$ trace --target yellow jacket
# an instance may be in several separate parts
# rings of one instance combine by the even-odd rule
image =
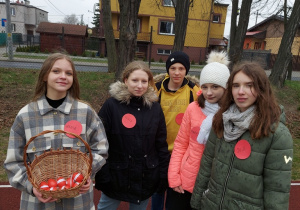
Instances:
[[[189,104],[197,99],[197,95],[196,94],[200,89],[197,84],[198,80],[194,77],[188,76],[184,79],[183,84],[180,89],[175,92],[171,92],[166,89],[170,77],[166,76],[163,81],[156,82],[156,87],[159,98],[159,102],[162,108],[165,118],[167,130],[167,137],[168,149],[171,154],[174,144],[174,142],[178,132],[183,115],[186,109]]]

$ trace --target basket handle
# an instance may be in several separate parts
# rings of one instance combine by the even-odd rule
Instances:
[[[23,158],[24,164],[28,172],[29,170],[29,169],[28,165],[26,161],[26,152],[29,145],[36,137],[49,133],[53,132],[56,133],[61,133],[68,134],[72,135],[81,140],[81,143],[82,141],[87,149],[88,149],[90,161],[90,165],[88,171],[89,173],[91,170],[91,168],[93,159],[90,147],[87,142],[82,139],[79,135],[69,132],[62,130],[45,130],[38,134],[30,138],[30,139],[26,144],[24,148]]]

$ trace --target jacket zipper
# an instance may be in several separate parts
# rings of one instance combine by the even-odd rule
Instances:
[[[230,173],[232,169],[234,157],[234,149],[231,157],[231,160],[230,165],[225,181],[225,183],[223,191],[221,200],[220,204],[220,208],[219,209],[221,210],[222,208],[223,203],[225,195],[227,183],[229,178]]]

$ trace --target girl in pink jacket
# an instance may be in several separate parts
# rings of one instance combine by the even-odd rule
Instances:
[[[219,102],[224,93],[230,73],[227,66],[229,63],[227,56],[225,52],[217,52],[213,51],[209,55],[207,62],[208,64],[202,69],[200,77],[200,83],[201,89],[198,93],[198,100],[190,103],[185,112],[181,125],[174,143],[174,148],[172,153],[168,171],[168,175],[169,187],[173,189],[172,193],[169,195],[170,205],[168,209],[173,210],[186,210],[191,209],[190,205],[190,201],[197,175],[199,170],[201,158],[207,141],[212,124],[213,115],[219,110]]]

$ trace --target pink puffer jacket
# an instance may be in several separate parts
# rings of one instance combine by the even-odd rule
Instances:
[[[201,123],[206,117],[201,110],[197,102],[192,102],[187,108],[184,115],[181,125],[174,143],[174,148],[172,153],[168,171],[168,175],[169,187],[173,188],[181,185],[183,189],[191,193],[193,192],[195,182],[200,166],[200,162],[205,146],[197,142],[197,138],[200,128]]]

